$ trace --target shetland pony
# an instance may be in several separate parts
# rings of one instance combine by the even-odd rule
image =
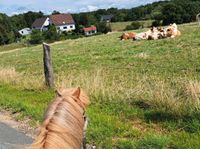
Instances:
[[[80,149],[83,147],[84,129],[86,129],[84,116],[85,112],[85,109],[90,102],[86,94],[79,88],[71,88],[69,89],[58,89],[57,92],[57,96],[56,96],[54,101],[50,104],[44,116],[44,120],[41,126],[41,128],[39,134],[36,138],[33,144],[28,147],[25,148],[28,149]]]

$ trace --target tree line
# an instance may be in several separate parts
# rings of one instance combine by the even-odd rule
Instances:
[[[143,20],[155,20],[153,23],[154,26],[167,25],[174,22],[178,24],[191,22],[195,21],[197,13],[200,13],[200,0],[172,0],[170,1],[162,1],[156,2],[142,6],[137,7],[130,9],[116,9],[118,8],[101,9],[91,12],[80,13],[72,14],[73,17],[76,23],[76,31],[72,34],[76,35],[81,34],[83,27],[87,27],[92,25],[96,25],[98,32],[105,33],[110,31],[110,26],[104,22],[100,22],[101,15],[108,15],[113,14],[112,22],[132,21]],[[21,29],[27,27],[31,27],[32,23],[38,18],[45,16],[43,12],[33,12],[29,11],[29,12],[17,15],[9,16],[5,14],[0,13],[0,44],[8,44],[13,42],[17,42],[21,38],[18,32]],[[46,33],[45,37],[51,37],[50,35],[54,29],[52,28],[49,33]],[[59,13],[58,11],[54,11],[53,14]],[[64,35],[60,36],[64,38]]]

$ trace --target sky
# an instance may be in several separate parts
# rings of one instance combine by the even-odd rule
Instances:
[[[66,13],[74,13],[92,11],[102,8],[106,9],[109,8],[113,7],[118,8],[132,8],[141,5],[154,2],[160,0],[0,0],[0,11],[1,13],[5,13],[8,15],[12,15],[22,13],[29,11],[41,11],[45,13],[45,14],[49,14],[54,10],[61,11],[59,12]]]

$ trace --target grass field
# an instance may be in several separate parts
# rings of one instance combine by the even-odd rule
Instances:
[[[155,41],[119,41],[120,32],[110,34],[72,40],[67,40],[56,44],[52,44],[52,54],[56,85],[68,87],[75,86],[79,86],[87,91],[90,97],[92,103],[87,111],[90,119],[87,137],[88,143],[92,143],[97,144],[98,148],[115,149],[198,149],[200,145],[200,41],[200,32],[199,27],[195,24],[180,25],[179,27],[182,33],[181,37],[174,39],[166,39]],[[54,98],[54,91],[45,88],[43,83],[42,45],[31,47],[24,47],[19,50],[7,53],[0,53],[0,106],[5,109],[10,109],[14,112],[21,112],[20,120],[26,117],[32,118],[33,122],[40,121],[43,113],[48,103]]]
[[[125,26],[131,25],[132,22],[130,21],[126,21],[128,22],[113,22],[111,23],[111,27],[112,31],[122,31],[127,27]],[[150,27],[151,26],[153,21],[151,20],[147,20],[149,21],[138,21],[142,23],[144,28]]]
[[[13,50],[14,49],[26,47],[26,44],[22,43],[16,43],[18,44],[15,43],[13,44],[6,45],[4,46],[0,46],[0,52]]]

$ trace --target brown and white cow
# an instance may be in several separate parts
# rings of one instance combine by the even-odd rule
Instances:
[[[177,25],[174,23],[173,24],[169,24],[171,25],[169,26],[165,29],[166,31],[166,36],[172,38],[174,38],[181,35],[181,33],[178,29]]]
[[[122,40],[134,39],[136,35],[136,33],[132,32],[126,32],[128,33],[123,33],[120,37],[121,41]]]

